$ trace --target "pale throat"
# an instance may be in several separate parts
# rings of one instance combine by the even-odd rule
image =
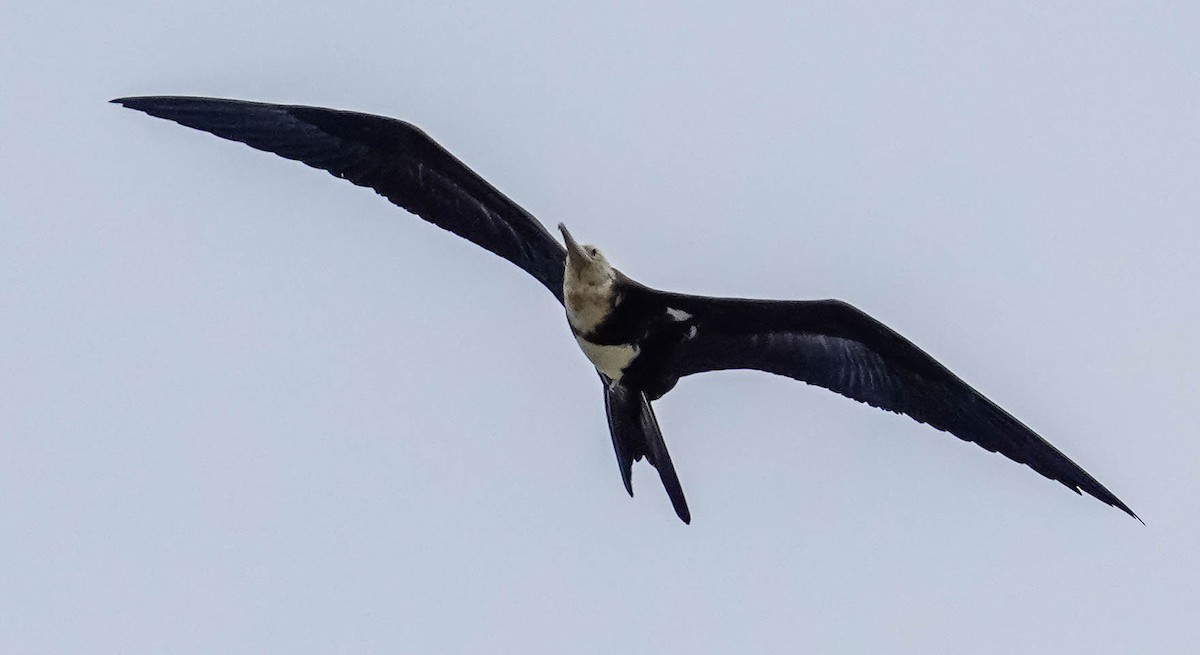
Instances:
[[[621,379],[623,371],[636,357],[638,350],[634,344],[605,345],[593,343],[587,339],[586,335],[593,333],[609,316],[616,303],[615,273],[606,263],[590,262],[580,267],[567,266],[564,277],[564,296],[567,318],[574,332],[578,345],[596,369],[611,379],[617,380]]]
[[[564,302],[569,322],[576,332],[584,334],[593,332],[607,317],[614,307],[615,277],[612,272],[598,265],[585,266],[582,271],[567,265],[564,277]]]

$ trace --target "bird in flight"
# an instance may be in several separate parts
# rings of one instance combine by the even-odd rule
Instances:
[[[322,108],[209,98],[205,97],[119,97],[114,103],[307,164],[374,191],[408,211],[515,264],[543,284],[564,307],[569,329],[600,377],[611,438],[625,488],[632,497],[632,463],[644,458],[655,467],[679,519],[690,524],[690,511],[651,404],[672,389],[681,377],[701,372],[732,369],[752,369],[789,377],[919,421],[1026,465],[1046,477],[1141,519],[1123,502],[1060,451],[899,334],[849,304],[837,300],[781,301],[707,297],[662,291],[640,284],[612,266],[595,246],[579,244],[560,222],[563,246],[538,221],[415,126],[387,117]]]

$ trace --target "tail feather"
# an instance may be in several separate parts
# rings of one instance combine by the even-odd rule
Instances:
[[[643,457],[658,470],[659,476],[677,514],[684,523],[690,523],[690,514],[683,491],[649,401],[643,392],[632,389],[620,383],[604,379],[605,403],[611,437],[626,490],[632,496],[632,464]]]

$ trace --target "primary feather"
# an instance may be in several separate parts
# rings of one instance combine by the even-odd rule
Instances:
[[[514,263],[547,287],[561,302],[564,250],[536,219],[481,178],[415,126],[399,120],[360,113],[313,107],[194,97],[133,97],[114,99],[114,103],[304,163],[361,186],[371,188],[395,204]]]

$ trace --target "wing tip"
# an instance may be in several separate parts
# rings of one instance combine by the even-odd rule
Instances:
[[[1125,513],[1138,521],[1144,526],[1146,525],[1145,521],[1139,516],[1127,505],[1106,488],[1088,476],[1091,481],[1096,486],[1092,487],[1087,487],[1068,485],[1067,486],[1081,496],[1085,494],[1091,496],[1109,506],[1117,509]]]
[[[109,100],[109,103],[143,112],[160,117],[170,117],[166,115],[199,110],[207,111],[215,109],[225,109],[233,107],[282,108],[287,106],[232,99],[197,96],[182,96],[163,95],[159,96],[136,96],[120,97]]]
[[[174,96],[134,96],[110,99],[109,103],[148,114],[156,117],[169,118],[168,113],[174,113],[190,104],[196,104],[196,101],[202,99]]]
[[[1092,497],[1109,506],[1120,510],[1138,521],[1144,526],[1146,525],[1144,520],[1114,494],[1084,471],[1080,469],[1089,484],[1064,484],[1077,493],[1081,495],[1085,494]]]
[[[108,102],[112,104],[116,104],[123,107],[135,109],[141,109],[163,101],[176,100],[182,100],[182,97],[164,96],[130,96],[111,99]]]
[[[141,98],[135,97],[120,97],[112,99],[108,101],[111,104],[115,104],[123,107],[130,108]]]
[[[1141,523],[1144,527],[1147,523],[1130,508],[1121,501],[1115,498],[1112,499],[1116,502],[1110,503],[1110,505],[1124,512]]]

